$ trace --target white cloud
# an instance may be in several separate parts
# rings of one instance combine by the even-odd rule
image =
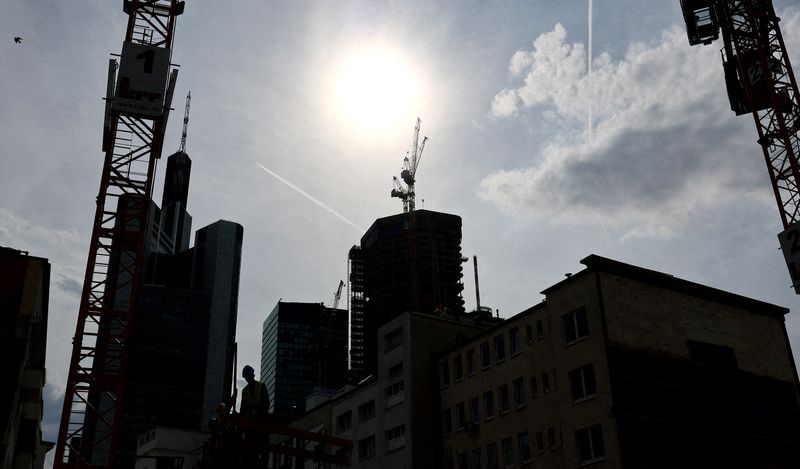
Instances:
[[[666,235],[688,224],[707,211],[744,200],[773,204],[752,118],[737,118],[729,111],[718,47],[689,47],[684,30],[676,26],[663,32],[656,42],[630,44],[622,59],[614,60],[606,53],[594,58],[591,84],[586,72],[586,54],[582,43],[567,44],[567,31],[558,23],[552,31],[539,35],[530,50],[520,50],[510,59],[509,72],[516,85],[497,92],[489,113],[498,119],[526,112],[538,112],[544,120],[558,119],[563,132],[550,136],[550,142],[517,169],[501,170],[484,177],[479,190],[480,197],[515,217],[544,218],[564,223],[612,223],[623,228],[628,235]],[[793,9],[782,20],[783,31],[800,30],[800,11]],[[594,119],[594,139],[586,142],[586,124],[591,97]],[[797,42],[787,35],[787,44]]]

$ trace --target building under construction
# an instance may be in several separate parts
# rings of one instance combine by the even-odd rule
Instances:
[[[351,341],[353,349],[351,360],[352,378],[357,379],[375,372],[376,333],[379,327],[398,315],[409,311],[442,316],[457,316],[464,313],[464,301],[461,295],[462,289],[461,218],[455,215],[425,210],[416,210],[376,220],[362,238],[360,246],[350,250],[351,320],[353,325]]]

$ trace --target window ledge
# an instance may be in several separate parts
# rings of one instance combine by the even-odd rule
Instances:
[[[504,358],[502,359],[500,359],[496,361],[496,365],[498,365],[504,363],[506,359]]]
[[[598,395],[596,393],[586,396],[582,397],[573,401],[573,404],[578,404],[583,402],[590,401],[596,399]]]
[[[494,415],[489,417],[488,417],[484,420],[487,422],[493,421],[495,419]]]
[[[591,335],[586,335],[569,342],[566,342],[565,347],[569,347],[579,343],[587,340],[591,338]]]
[[[521,351],[517,351],[517,352],[511,354],[512,359],[513,358],[518,356],[522,353]]]
[[[515,408],[515,410],[519,412],[520,411],[524,410],[526,408],[526,404],[520,404],[522,405],[517,405]]]
[[[510,408],[509,410],[501,411],[498,413],[502,416],[508,415],[510,412]]]
[[[578,468],[579,467],[583,467],[602,462],[606,460],[605,456],[602,456],[598,457],[583,461],[579,462]]]

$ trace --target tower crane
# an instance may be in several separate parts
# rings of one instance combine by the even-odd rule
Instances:
[[[189,90],[186,98],[185,111],[184,115],[182,133],[178,153],[186,153],[186,143],[188,130],[189,116],[190,108],[191,94]]]
[[[102,149],[105,155],[75,333],[55,454],[54,468],[113,468],[118,461],[119,433],[130,343],[137,307],[137,296],[144,260],[156,163],[162,153],[163,139],[178,72],[170,62],[176,19],[184,10],[184,2],[176,0],[123,0],[123,11],[128,15],[127,30],[119,61],[111,58],[109,65]]]
[[[419,140],[419,134],[421,123],[419,117],[416,122],[410,160],[408,153],[406,154],[400,176],[403,183],[394,175],[393,180],[394,187],[391,191],[391,197],[396,197],[401,199],[403,203],[404,214],[415,210],[415,175],[428,137],[424,137],[420,145]]]
[[[770,0],[680,0],[690,45],[709,44],[718,39],[721,31],[723,41],[722,56],[724,76],[731,109],[737,115],[752,114],[758,134],[757,142],[762,149],[784,230],[778,236],[795,292],[800,294],[800,168],[798,161],[800,151],[800,140],[798,133],[800,122],[800,99],[797,85],[779,26],[779,20]]]
[[[337,309],[341,298],[342,290],[345,285],[344,281],[340,280],[337,290],[335,294],[334,299],[332,305],[332,309]]]

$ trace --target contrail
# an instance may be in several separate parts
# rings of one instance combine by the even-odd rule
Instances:
[[[593,37],[593,0],[588,0],[588,53],[587,76],[589,92],[588,119],[588,139],[591,143],[593,130],[592,119],[592,104],[593,98],[591,74],[592,76],[592,59]]]
[[[293,184],[272,171],[259,163],[255,164],[273,176],[280,181],[324,209],[349,225],[363,233],[365,230],[333,209],[312,196]]]

